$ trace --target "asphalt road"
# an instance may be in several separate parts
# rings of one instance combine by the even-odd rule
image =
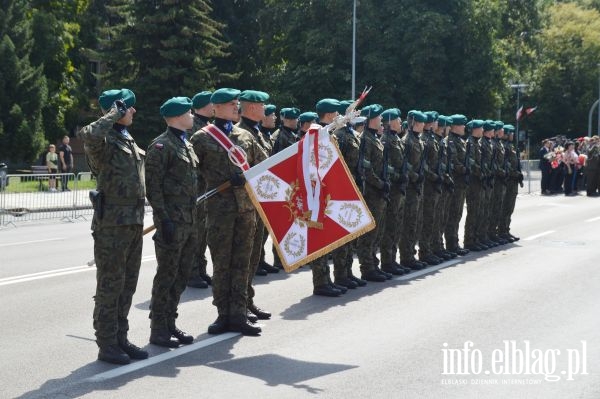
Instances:
[[[263,322],[262,337],[242,337],[235,334],[213,337],[206,334],[206,328],[216,317],[210,290],[188,289],[183,296],[178,325],[196,336],[195,343],[172,351],[147,344],[149,335],[148,305],[156,262],[151,238],[146,236],[141,274],[130,317],[130,340],[150,350],[151,358],[120,367],[98,362],[91,320],[96,269],[85,264],[92,258],[92,241],[87,222],[43,224],[0,229],[0,362],[1,398],[156,398],[341,398],[600,398],[600,274],[597,269],[600,243],[600,198],[525,195],[518,199],[512,231],[523,239],[517,243],[471,255],[410,276],[353,290],[339,298],[312,297],[311,273],[305,267],[294,273],[255,278],[258,305],[273,312],[272,320]]]

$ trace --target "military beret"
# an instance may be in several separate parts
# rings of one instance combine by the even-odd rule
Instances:
[[[344,101],[340,101],[340,105],[338,109],[338,113],[342,115],[345,115],[346,112],[348,107],[353,103],[353,101],[347,100],[342,100]]]
[[[407,121],[403,121],[402,126],[405,130],[406,129],[408,128],[408,123]]]
[[[314,112],[306,112],[301,114],[300,114],[298,118],[300,123],[311,122],[317,119],[318,117],[318,115]]]
[[[498,130],[503,129],[504,125],[504,122],[502,121],[495,121],[495,130]]]
[[[136,99],[135,94],[131,90],[123,88],[124,89],[116,89],[104,91],[99,97],[98,101],[102,109],[107,110],[111,108],[113,103],[117,100],[123,100],[126,106],[129,108],[135,105]]]
[[[210,103],[212,92],[208,91],[202,91],[193,96],[192,101],[192,108],[197,109],[203,108],[204,107]]]
[[[435,111],[428,111],[425,113],[427,117],[427,123],[431,123],[439,119],[439,113]]]
[[[408,110],[407,117],[412,117],[415,112],[417,112],[417,110],[410,110],[409,112]]]
[[[396,108],[391,108],[382,112],[381,116],[382,116],[383,121],[387,121],[388,122],[392,120],[397,119],[401,117],[401,113],[400,109]]]
[[[423,123],[427,122],[427,115],[424,113],[420,111],[413,111],[412,117],[414,121],[419,122],[423,122]]]
[[[495,129],[495,124],[494,122],[490,120],[485,120],[483,126],[484,131],[491,131]]]
[[[187,97],[173,97],[163,103],[160,108],[160,115],[164,117],[175,117],[186,113],[190,111],[192,107],[192,100]]]
[[[298,119],[300,115],[300,110],[297,108],[283,108],[280,113],[281,117],[287,119]]]
[[[240,95],[239,100],[241,101],[259,103],[264,103],[269,100],[269,95],[266,93],[261,91],[251,90],[244,90]]]
[[[449,117],[443,115],[439,115],[438,118],[438,126],[441,127],[446,127],[451,125],[451,121],[450,121]]]
[[[329,113],[338,112],[340,107],[340,101],[335,99],[327,98],[319,100],[316,104],[316,109],[317,113],[323,114],[324,113]]]
[[[272,104],[266,104],[264,108],[264,112],[265,116],[268,116],[272,114],[276,111],[276,106]]]
[[[471,123],[471,127],[474,129],[478,128],[482,128],[484,125],[484,121],[479,119],[475,119],[473,120],[472,120],[468,123]]]
[[[227,103],[233,100],[238,98],[240,95],[240,91],[236,89],[226,88],[222,88],[217,90],[211,95],[210,102],[214,104],[222,104]]]
[[[503,126],[503,129],[508,133],[513,133],[515,132],[515,128],[514,126],[510,124],[507,124]]]
[[[360,115],[365,117],[368,119],[373,119],[379,116],[383,113],[383,107],[379,104],[372,104],[362,108]]]
[[[455,114],[451,116],[450,115],[452,125],[466,125],[467,121],[467,119],[464,115],[460,114]]]

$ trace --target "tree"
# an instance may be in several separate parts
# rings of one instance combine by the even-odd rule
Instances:
[[[33,161],[46,145],[42,128],[43,124],[42,109],[46,105],[47,94],[46,81],[43,75],[43,70],[41,66],[33,67],[30,62],[30,58],[33,45],[31,34],[31,25],[25,14],[29,10],[25,1],[21,0],[3,1],[0,13],[0,158],[21,164]]]

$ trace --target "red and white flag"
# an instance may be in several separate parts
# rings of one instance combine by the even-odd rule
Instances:
[[[523,106],[522,106],[517,110],[516,115],[516,119],[517,121],[521,120],[521,119],[523,116]]]
[[[301,141],[272,156],[244,173],[247,181],[246,188],[254,204],[271,235],[285,270],[289,272],[321,256],[371,230],[375,227],[375,222],[335,144],[331,140],[327,129],[313,124]]]

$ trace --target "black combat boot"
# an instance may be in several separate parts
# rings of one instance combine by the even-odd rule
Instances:
[[[159,346],[171,348],[175,348],[179,347],[179,342],[171,339],[172,335],[168,328],[152,328],[149,343]]]
[[[148,359],[148,352],[143,350],[137,346],[133,344],[125,337],[118,339],[118,346],[132,359],[139,360]]]
[[[217,319],[213,323],[209,325],[208,330],[208,334],[221,334],[227,332],[227,326],[228,316],[226,315],[219,315]]]
[[[376,269],[375,268],[362,273],[362,274],[361,278],[364,280],[374,282],[383,282],[387,280],[387,277]]]
[[[168,328],[172,336],[176,338],[181,344],[191,344],[193,341],[193,336],[189,334],[188,334],[176,327],[175,322],[174,320],[168,323]]]
[[[341,291],[335,288],[327,283],[328,284],[324,284],[320,285],[314,287],[313,292],[314,295],[332,297],[336,297],[341,295],[342,293]]]
[[[266,320],[271,318],[271,313],[264,310],[260,308],[253,304],[248,306],[248,311],[250,312],[258,318],[256,319],[262,320]]]
[[[201,271],[200,276],[208,285],[212,285],[212,278],[206,273],[202,273]]]
[[[271,265],[265,261],[261,261],[259,264],[259,268],[261,268],[265,270],[269,273],[278,273],[280,269],[276,267]]]
[[[242,333],[243,335],[254,336],[259,336],[262,330],[260,327],[251,324],[248,320],[245,314],[242,315],[230,316],[228,321],[227,326],[228,331]]]
[[[99,360],[114,364],[130,364],[130,358],[126,352],[117,344],[113,344],[111,345],[106,345],[100,346],[98,356],[98,360]]]
[[[187,284],[187,286],[195,288],[199,288],[204,289],[208,288],[208,284],[203,278],[199,276],[195,276],[195,277],[190,278]]]

